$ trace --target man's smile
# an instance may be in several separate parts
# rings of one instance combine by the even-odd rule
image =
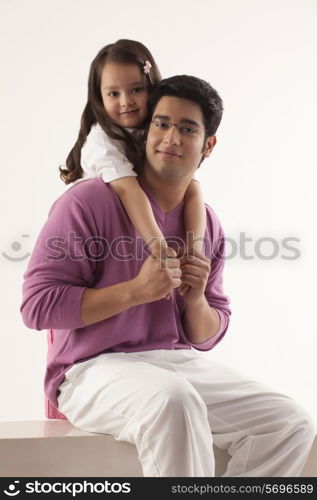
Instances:
[[[174,151],[168,150],[156,150],[156,152],[163,155],[164,156],[172,157],[176,157],[181,158],[182,156],[178,154]]]

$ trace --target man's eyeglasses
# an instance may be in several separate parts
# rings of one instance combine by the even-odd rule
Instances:
[[[181,135],[186,136],[193,136],[201,134],[202,132],[206,132],[209,130],[198,128],[200,127],[195,127],[194,125],[190,125],[186,123],[182,123],[176,124],[164,119],[155,118],[151,120],[151,123],[153,123],[155,127],[165,132],[165,131],[169,131],[174,126],[178,129]]]

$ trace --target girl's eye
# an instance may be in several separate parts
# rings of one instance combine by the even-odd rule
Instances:
[[[139,93],[145,89],[142,87],[138,87],[133,89],[132,88],[132,93]]]
[[[113,91],[107,94],[109,95],[107,96],[114,97],[118,96],[118,92],[117,91]]]

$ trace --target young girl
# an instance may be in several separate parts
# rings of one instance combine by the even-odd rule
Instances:
[[[91,64],[88,85],[88,101],[82,115],[79,136],[66,161],[66,169],[60,166],[60,177],[67,184],[97,176],[101,176],[104,182],[108,183],[120,198],[133,225],[149,247],[153,257],[166,256],[167,243],[155,220],[149,200],[136,179],[137,174],[134,168],[140,167],[143,156],[143,134],[148,112],[148,99],[152,86],[160,81],[161,76],[157,66],[149,50],[140,42],[122,39],[101,49]],[[192,179],[185,194],[185,221],[186,233],[192,235],[191,243],[187,246],[192,247],[195,238],[195,248],[201,250],[205,231],[206,217],[204,204],[199,182]],[[180,294],[185,294],[189,285],[181,285],[178,290]]]

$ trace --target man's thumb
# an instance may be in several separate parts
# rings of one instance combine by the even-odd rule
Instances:
[[[175,250],[171,247],[167,247],[166,252],[166,256],[169,257],[177,257],[177,254]]]

